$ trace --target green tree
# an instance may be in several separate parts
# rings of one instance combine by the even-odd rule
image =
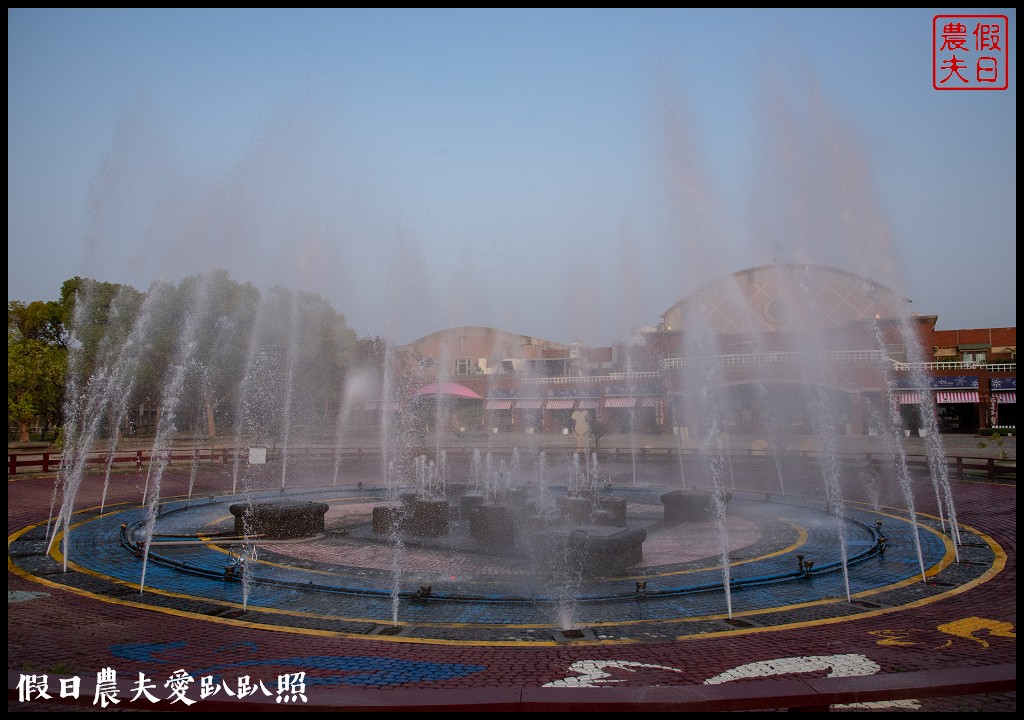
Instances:
[[[204,406],[207,416],[207,435],[213,438],[217,433],[216,421],[219,417],[228,422],[234,421],[243,377],[250,348],[250,342],[260,297],[259,291],[249,283],[242,284],[230,280],[225,271],[217,271],[216,276],[221,279],[212,289],[212,295],[210,299],[211,313],[200,352],[200,358],[207,368],[208,385],[204,399]]]
[[[60,303],[39,301],[30,302],[10,301],[8,308],[8,397],[9,423],[17,424],[19,441],[29,441],[31,424],[37,420],[41,421],[44,436],[50,425],[60,423],[67,355],[68,336]]]
[[[252,285],[233,282],[225,270],[218,269],[201,276],[188,277],[178,285],[176,303],[195,325],[192,335],[195,347],[189,348],[189,371],[183,391],[187,397],[186,407],[191,410],[190,424],[196,429],[202,429],[208,438],[216,437],[218,416],[230,421],[234,419],[242,377],[245,370],[254,320],[259,302],[259,292]],[[174,354],[179,357],[187,350],[174,345]]]
[[[356,333],[348,327],[343,317],[323,298],[314,294],[300,293],[296,298],[299,319],[297,345],[297,358],[295,380],[309,412],[309,421],[319,426],[332,422],[337,415],[347,375],[358,344]]]
[[[64,319],[64,310],[59,302],[34,301],[27,304],[17,301],[9,301],[9,333],[14,333],[15,340],[38,340],[50,345],[67,348],[68,332]]]
[[[992,447],[998,451],[998,459],[1003,460],[1008,459],[1008,454],[1005,448],[1005,442],[1002,434],[997,431],[993,431],[988,440],[979,441],[977,445],[978,449],[985,449]]]
[[[609,432],[610,428],[608,424],[599,418],[596,414],[592,414],[588,421],[590,429],[590,434],[593,440],[593,449],[595,452],[599,450],[600,443],[603,437]]]
[[[65,375],[67,352],[65,348],[35,339],[25,339],[13,342],[9,332],[8,359],[8,408],[9,420],[17,425],[19,440],[25,442],[29,441],[31,425],[37,418],[42,419],[44,432],[50,424],[59,422]]]
[[[98,366],[109,362],[123,346],[135,327],[146,296],[130,286],[104,282],[75,276],[62,284],[59,305],[59,316],[67,333],[69,344],[73,339],[74,345],[73,350],[76,380],[83,382],[93,375]]]
[[[387,342],[379,336],[364,336],[358,340],[354,358],[354,367],[361,369],[371,369],[383,371],[387,349]]]
[[[292,416],[323,425],[325,419],[335,419],[348,370],[360,355],[361,343],[339,313],[322,297],[276,287],[263,294],[251,285],[233,281],[224,269],[186,278],[177,284],[157,282],[144,293],[123,285],[75,277],[64,282],[59,303],[12,303],[9,312],[9,342],[32,339],[67,350],[68,378],[75,390],[75,399],[90,391],[95,396],[90,408],[103,407],[112,430],[144,403],[161,413],[170,379],[181,383],[175,398],[175,430],[204,429],[209,438],[216,434],[218,422],[238,422],[256,413],[263,437],[280,432],[283,399],[289,398],[289,423]],[[29,405],[15,397],[12,406],[21,416],[29,411]],[[258,376],[256,389],[246,375]],[[253,403],[265,404],[258,412]]]

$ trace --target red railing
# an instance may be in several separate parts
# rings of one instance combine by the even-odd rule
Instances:
[[[985,457],[947,455],[946,460],[949,476],[963,479],[970,473],[980,473],[990,479],[1016,474],[1016,461]],[[166,460],[169,464],[228,464],[248,458],[248,448],[186,448],[167,451]],[[696,456],[699,452],[672,448],[624,448],[616,447],[599,450],[599,460],[627,461],[635,457],[639,463],[668,461],[683,456]],[[112,457],[106,452],[91,452],[86,457],[86,469],[98,470],[108,466],[121,470],[133,466],[139,469],[161,458],[150,450],[115,451]],[[59,470],[62,453],[29,453],[8,453],[8,476],[24,473],[50,473]],[[288,448],[288,459],[337,459],[340,452],[341,458],[372,458],[381,455],[378,447],[341,448],[318,446]],[[839,459],[881,465],[893,460],[884,453],[843,453]],[[927,470],[930,459],[921,455],[907,455],[906,462],[910,468]],[[754,459],[767,453],[748,449],[729,451],[729,457]],[[444,448],[449,458],[472,454],[476,448],[464,447]],[[786,457],[813,458],[817,456],[814,451],[787,452]],[[572,452],[564,446],[534,448],[536,452]],[[268,451],[268,462],[280,461],[282,449]],[[510,454],[513,448],[488,448],[487,452],[495,454]],[[434,449],[412,448],[412,454],[434,454]]]

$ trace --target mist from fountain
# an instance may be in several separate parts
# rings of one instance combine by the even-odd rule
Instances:
[[[723,386],[711,379],[710,375],[719,369],[712,363],[706,363],[701,372],[704,377],[699,395],[701,412],[704,418],[702,437],[701,455],[709,472],[711,483],[710,490],[714,506],[714,516],[719,552],[727,617],[732,620],[732,602],[731,561],[729,555],[729,543],[726,513],[724,478],[725,452],[721,439],[722,402],[717,389]]]
[[[583,471],[580,464],[580,457],[578,452],[574,452],[571,456],[568,472],[567,486],[570,492],[579,492],[583,490],[585,484]]]
[[[63,502],[49,541],[63,531],[66,569],[70,521],[87,454],[108,418],[115,428],[107,458],[105,486],[133,387],[137,377],[141,348],[150,340],[161,295],[156,288],[148,296],[126,342],[118,344],[113,333],[104,338],[101,365],[85,387],[78,387],[79,371],[69,373],[65,435],[66,444],[52,502],[63,492]],[[737,488],[726,431],[731,410],[724,388],[729,384],[723,368],[711,359],[730,353],[718,341],[709,319],[712,308],[700,308],[695,332],[684,339],[679,355],[697,360],[680,371],[682,386],[699,389],[692,397],[699,424],[676,422],[680,488],[688,487],[684,461],[695,448],[706,473],[692,475],[709,483],[714,500],[727,612],[732,617],[731,587],[725,487]],[[288,477],[288,452],[295,420],[298,300],[289,295],[290,332],[275,336],[264,328],[265,300],[258,304],[245,358],[235,416],[235,448],[241,448],[243,439],[259,443],[272,437],[268,412],[280,413],[281,463],[280,486],[284,491]],[[414,419],[403,402],[413,387],[404,385],[394,345],[388,340],[379,400],[382,409],[380,425],[381,470],[387,503],[398,503],[401,489],[414,481],[419,494],[447,487],[448,471],[444,440],[450,401],[442,395],[435,397],[435,464],[421,456],[410,466]],[[147,506],[146,557],[160,500],[160,488],[195,352],[196,323],[206,322],[203,303],[198,300],[185,316],[172,367],[161,393],[161,412],[143,499]],[[909,313],[898,315],[911,385],[922,390],[919,410],[929,461],[929,469],[944,527],[947,522],[958,547],[959,533],[943,449],[927,379],[918,362],[923,360]],[[811,392],[808,407],[826,504],[834,512],[844,574],[847,554],[840,521],[845,511],[833,397]],[[715,221],[716,200],[688,158],[678,163],[684,203],[697,205],[695,229],[684,244],[689,271],[699,278],[713,272],[721,245]],[[523,484],[526,472],[516,446],[509,464],[474,449],[471,473],[475,489],[491,501]],[[896,458],[894,473],[912,519],[915,515],[909,471],[894,415],[899,409],[897,404],[881,415],[879,443]],[[580,587],[580,558],[564,558],[558,583],[560,626],[571,627]],[[813,355],[826,349],[824,341],[811,330],[799,332],[798,361],[809,384],[822,389],[834,383]],[[598,457],[575,454],[560,468],[570,492],[593,490],[599,478]],[[753,321],[739,287],[732,286],[726,301],[740,317],[737,332],[748,336],[756,353],[772,350],[761,325]],[[878,270],[890,287],[899,288],[897,275],[875,262],[887,263],[893,252],[879,248],[871,231],[861,257],[852,262],[867,276]],[[397,521],[387,533],[392,550],[392,621],[398,623],[405,547]],[[782,462],[785,443],[772,420],[767,451],[772,454],[781,493],[787,493]],[[533,456],[543,512],[551,509],[548,458],[544,452]],[[879,372],[885,377],[883,396],[895,386],[887,340],[876,323]],[[786,223],[797,242],[817,243],[827,237],[798,217]],[[232,493],[242,490],[250,498],[249,473],[236,452],[232,472]],[[340,450],[342,430],[353,404],[347,388],[337,411],[336,446]],[[759,401],[765,418],[782,418],[783,410],[766,390]],[[812,302],[797,289],[785,297],[797,315]],[[636,481],[637,430],[634,413],[629,432],[634,486]],[[788,191],[804,169],[780,165],[787,181],[779,186]],[[755,252],[774,247],[769,232],[766,240],[750,244]],[[442,354],[438,378],[446,380],[450,359]],[[798,246],[791,252],[808,265],[811,253]],[[921,574],[925,578],[919,538],[914,535]],[[84,296],[76,306],[76,313],[85,312],[91,302]],[[846,222],[847,212],[831,213],[833,223]],[[333,480],[337,485],[341,452],[337,452]],[[847,210],[860,206],[845,199],[840,203]],[[497,390],[494,376],[488,377],[488,388]],[[191,492],[196,466],[192,465],[189,487]],[[249,585],[243,586],[244,602],[248,602]],[[846,247],[858,245],[843,235]],[[78,355],[72,347],[72,368]],[[140,590],[145,583],[145,560]]]
[[[247,609],[254,581],[258,558],[256,543],[243,543],[233,558],[233,569],[236,575],[241,577],[242,607],[243,611]],[[244,534],[248,536],[252,535],[252,529],[248,527],[250,515],[244,515],[243,520],[243,525],[246,529]]]
[[[127,400],[133,390],[135,382],[133,376],[115,379],[108,392],[117,393],[116,398],[112,401],[116,408],[114,415],[111,437],[104,474],[104,485],[101,497],[101,512],[104,507],[109,486],[114,457],[119,445],[120,429],[127,412]],[[138,366],[138,356],[124,362],[127,358],[121,357],[111,370],[112,373],[123,372],[124,368]],[[139,352],[136,347],[135,352]]]
[[[676,445],[676,452],[679,475],[679,486],[685,488],[686,486],[686,475],[684,467],[684,458],[688,452],[692,449],[688,433],[688,425],[673,425],[673,432]]]
[[[258,303],[255,318],[249,337],[239,386],[235,412],[234,435],[234,448],[240,448],[244,437],[254,435],[255,412],[250,409],[253,401],[254,385],[258,376],[259,328],[261,323],[263,303]],[[241,453],[235,452],[232,465],[232,494],[237,493],[241,466]],[[251,426],[246,428],[247,423]]]
[[[845,593],[847,601],[851,600],[848,562],[849,558],[846,538],[843,525],[847,513],[840,478],[840,469],[836,436],[836,431],[834,426],[837,409],[831,406],[825,393],[816,393],[815,418],[818,434],[822,438],[824,445],[823,451],[818,458],[825,490],[826,508],[830,511],[832,516],[840,554],[839,561],[841,565],[844,581]]]
[[[483,476],[484,470],[482,457],[479,447],[473,449],[471,465],[471,476],[473,483],[473,493],[478,495],[483,493]]]
[[[145,539],[142,571],[140,581],[140,593],[144,592],[146,571],[150,552],[156,519],[160,507],[162,478],[169,464],[174,434],[178,429],[179,412],[184,392],[188,370],[197,350],[202,324],[208,320],[204,312],[209,305],[208,298],[210,290],[208,278],[200,278],[198,287],[190,298],[180,335],[176,343],[176,353],[177,363],[172,365],[170,378],[165,386],[160,403],[161,411],[159,416],[153,448],[158,461],[150,463],[143,492],[143,504],[148,503],[149,508],[144,529]],[[152,494],[148,493],[152,478]]]
[[[492,453],[488,452],[485,457],[484,472],[484,482],[483,486],[485,501],[490,502],[494,501],[498,483],[495,478],[496,470],[494,466],[494,461]]]
[[[78,379],[82,373],[83,339],[78,336],[86,318],[96,311],[92,286],[81,290],[75,306],[75,317],[72,325],[71,352],[65,403],[64,449],[54,491],[54,501],[60,491],[63,497],[58,518],[52,529],[48,543],[51,547],[59,531],[64,529],[64,571],[68,568],[70,521],[79,488],[86,469],[89,450],[101,435],[103,421],[109,414],[110,408],[124,402],[133,386],[142,350],[148,341],[155,306],[158,301],[158,293],[154,292],[147,297],[134,324],[127,327],[129,320],[119,316],[125,301],[125,289],[114,300],[115,315],[111,326],[125,332],[126,338],[118,345],[112,332],[101,337],[97,353],[97,365],[81,393]],[[110,477],[107,473],[104,482],[103,504]]]
[[[511,455],[509,471],[509,480],[508,485],[509,489],[518,488],[522,483],[522,460],[520,454],[519,446],[514,446]]]
[[[806,284],[800,269],[818,265],[846,268],[895,292],[901,287],[890,233],[865,164],[866,152],[842,121],[836,118],[812,82],[795,88],[798,99],[806,96],[807,108],[799,113],[783,82],[768,82],[762,128],[768,135],[757,181],[756,240],[747,241],[742,251],[772,259],[761,269],[763,279],[776,272],[778,280],[764,288],[747,288],[747,273],[711,272],[712,277],[723,277],[712,297],[703,288],[691,294],[678,330],[682,333],[681,357],[698,366],[702,357],[726,357],[737,350],[718,344],[731,337],[745,340],[744,352],[764,363],[781,350],[797,366],[811,433],[800,447],[815,447],[826,503],[835,518],[840,558],[849,598],[846,549],[840,522],[844,507],[838,444],[840,407],[832,390],[843,384],[829,373],[837,361],[826,358],[831,351],[863,347],[861,336],[851,335],[855,343],[843,344],[838,334],[828,339],[818,330],[828,323],[827,308],[835,299]],[[694,115],[684,104],[673,105],[668,130],[672,143],[668,154],[683,239],[681,268],[695,287],[730,251],[730,239],[742,237],[729,227],[729,215],[702,169],[698,133],[690,120]],[[901,362],[893,353],[906,353],[901,370],[920,396],[920,422],[928,442],[929,468],[939,507],[954,515],[946,465],[915,323],[905,304],[884,302],[870,283],[863,294],[876,300],[874,317],[865,313],[862,326],[876,328],[877,370],[884,379],[880,393],[897,414],[892,369]],[[880,450],[895,452],[894,473],[912,519],[915,515],[905,452],[889,418]],[[705,398],[704,388],[728,388],[729,377],[708,361],[704,375],[682,364],[680,385]],[[730,414],[724,402],[701,402],[697,411],[712,415],[703,422],[702,454],[714,453],[708,435],[717,435]],[[780,441],[770,440],[764,449],[773,452],[781,490],[785,493]],[[775,393],[763,394],[762,413],[765,418],[777,418]],[[705,462],[716,490],[719,482],[718,458],[712,454]],[[790,347],[776,346],[778,329],[784,327]],[[899,338],[881,329],[880,324],[895,321]],[[773,366],[764,364],[762,372],[769,381],[776,381]],[[952,535],[957,544],[956,523],[951,520]]]
[[[780,494],[785,496],[785,481],[782,463],[782,455],[785,449],[779,428],[781,424],[781,420],[771,407],[768,398],[769,392],[763,382],[759,382],[754,385],[757,398],[754,406],[761,416],[767,418],[768,436],[765,446],[762,451],[770,454],[778,481]]]
[[[334,442],[335,458],[332,476],[332,485],[337,486],[341,468],[344,447],[346,438],[345,433],[348,426],[353,408],[360,402],[371,400],[371,395],[380,385],[380,379],[372,377],[371,373],[364,371],[357,371],[347,376],[344,387],[335,423],[336,424]]]
[[[920,424],[924,431],[930,479],[932,483],[944,531],[946,530],[946,519],[948,516],[948,529],[953,539],[957,562],[959,561],[960,531],[956,516],[945,453],[938,425],[937,413],[930,389],[928,378],[924,371],[924,352],[907,317],[901,317],[900,332],[907,350],[907,366],[912,386],[917,389],[919,399],[917,409]],[[904,495],[910,494],[908,490]]]
[[[384,357],[384,366],[382,375],[380,428],[382,468],[387,500],[394,501],[397,497],[399,472],[405,468],[396,467],[401,459],[400,451],[407,442],[403,435],[397,413],[392,411],[391,405],[400,390],[393,387],[398,362],[394,345],[391,341],[387,341]]]
[[[445,498],[448,492],[449,472],[447,451],[442,449],[439,455],[437,473],[438,480],[437,480],[440,490],[440,495]]]
[[[299,324],[298,304],[293,293],[288,293],[289,319],[288,327],[294,329],[287,334],[286,360],[284,374],[284,401],[282,407],[282,421],[283,427],[281,447],[281,478],[280,487],[283,493],[286,485],[288,462],[292,423],[292,408],[295,378],[295,365],[297,361],[298,349],[298,333],[294,330]]]
[[[909,467],[906,460],[906,454],[900,435],[901,431],[899,399],[895,393],[889,393],[886,411],[878,419],[882,432],[883,446],[889,455],[895,458],[895,472],[897,483],[906,509],[912,520],[917,516]],[[927,581],[919,533],[915,531],[913,535],[915,551],[923,583]],[[894,387],[892,367],[886,358],[881,361],[879,369],[887,387]],[[881,329],[876,323],[875,328],[876,344],[880,347],[885,347]]]
[[[576,610],[583,583],[583,569],[587,562],[585,544],[565,543],[562,556],[556,563],[550,576],[551,580],[556,622],[559,629],[565,631],[576,628]]]
[[[384,497],[386,505],[392,508],[400,508],[400,494],[405,484],[415,477],[415,469],[407,466],[412,446],[411,430],[412,418],[408,417],[409,409],[402,406],[400,399],[409,395],[408,379],[400,376],[400,362],[394,345],[389,339],[386,344],[382,380],[380,444],[385,490]],[[389,515],[387,534],[390,549],[392,582],[391,591],[392,625],[397,626],[399,621],[401,589],[404,572],[405,545],[402,536],[402,515],[396,511]]]
[[[507,461],[503,457],[499,461],[499,470],[497,475],[495,484],[496,490],[495,494],[498,498],[504,495],[512,488],[512,478]]]
[[[187,489],[187,498],[191,499],[194,490],[199,468],[199,457],[198,450],[194,450],[189,470],[189,479]]]
[[[538,513],[542,519],[553,512],[553,502],[551,498],[548,482],[547,453],[541,450],[537,458],[537,478],[539,490],[538,507]]]

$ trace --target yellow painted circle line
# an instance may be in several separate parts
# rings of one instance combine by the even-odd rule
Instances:
[[[553,640],[504,641],[500,640],[464,640],[375,635],[278,625],[218,617],[154,605],[141,601],[112,598],[35,576],[16,566],[9,554],[8,571],[29,581],[110,604],[152,611],[183,618],[247,628],[302,635],[381,642],[476,647],[526,647],[565,646]],[[920,608],[967,592],[991,580],[1006,568],[1006,553],[993,538],[964,524],[965,530],[982,538],[994,554],[993,564],[982,575],[950,590],[897,606],[864,611],[857,614],[757,627],[749,627],[676,636],[675,641],[688,641],[747,635],[821,626],[875,617]],[[662,625],[698,623],[765,616],[802,609],[847,602],[845,598],[834,597],[772,608],[754,610],[730,615],[726,613],[683,618],[668,618],[588,623],[588,627],[633,627],[653,624]],[[472,623],[416,623],[397,621],[396,626],[465,629],[557,629],[551,624]],[[386,622],[378,619],[331,616],[274,608],[247,609],[262,614],[381,625]],[[956,561],[955,548],[951,540],[936,529],[917,523],[919,527],[942,538],[945,554],[925,575],[933,576]],[[218,605],[239,610],[248,610],[240,603],[146,588],[145,593]],[[850,599],[860,599],[919,583],[917,576],[852,595]],[[137,588],[136,584],[126,582],[68,561],[68,568],[122,587]],[[574,641],[572,645],[615,645],[647,643],[651,640],[618,638]],[[65,561],[59,548],[63,530],[53,540],[49,554],[61,565]],[[43,521],[26,527],[8,536],[9,546],[23,534],[49,522]],[[73,524],[72,530],[109,515],[125,512],[129,507]],[[895,514],[887,516],[906,522]]]

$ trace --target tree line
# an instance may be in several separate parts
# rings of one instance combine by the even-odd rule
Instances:
[[[44,433],[79,421],[81,412],[102,413],[104,435],[149,433],[164,413],[173,412],[173,429],[213,437],[229,426],[266,439],[279,436],[287,415],[299,426],[334,426],[349,375],[357,371],[381,372],[386,342],[378,336],[359,337],[327,300],[317,295],[274,286],[263,293],[249,283],[237,283],[223,269],[171,283],[157,282],[144,292],[126,285],[76,277],[64,281],[57,301],[8,301],[8,410],[10,434],[25,442],[37,422]]]

